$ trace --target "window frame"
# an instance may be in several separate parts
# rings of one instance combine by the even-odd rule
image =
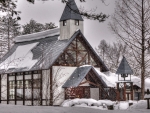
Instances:
[[[67,26],[67,20],[63,20],[63,26]]]
[[[78,26],[79,26],[79,20],[75,20],[75,25]]]

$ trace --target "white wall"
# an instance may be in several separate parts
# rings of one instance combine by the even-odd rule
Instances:
[[[90,97],[96,100],[99,100],[99,88],[90,88]]]
[[[73,67],[59,66],[53,66],[52,70],[53,68],[53,81],[56,81],[54,80],[55,78],[58,82],[55,83],[53,87],[54,90],[55,88],[54,95],[54,99],[57,99],[54,101],[54,105],[60,105],[64,100],[64,95],[65,97],[64,93],[65,95],[64,88],[62,88],[63,85],[70,76],[74,71],[76,68],[77,67]]]
[[[0,76],[2,76],[2,82],[1,89],[2,87],[1,92],[1,97],[2,95],[1,99],[3,100],[6,100],[7,98],[7,75],[5,74]]]
[[[43,93],[42,91],[43,95],[42,94],[43,97],[41,98],[46,99],[50,99],[50,70],[43,70],[42,73],[42,77],[43,75],[42,79],[43,77],[42,85]]]

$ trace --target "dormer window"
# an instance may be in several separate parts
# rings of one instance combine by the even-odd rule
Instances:
[[[79,26],[79,20],[75,20],[75,25],[78,26]]]
[[[67,25],[67,21],[65,19],[63,22],[63,26],[66,26]]]

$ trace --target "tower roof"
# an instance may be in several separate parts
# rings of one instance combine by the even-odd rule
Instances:
[[[60,19],[60,21],[72,19],[75,20],[79,20],[83,21],[83,20],[81,16],[78,8],[74,0],[68,0],[68,4],[67,2],[66,5],[62,15]]]
[[[116,74],[133,74],[133,72],[127,61],[125,57],[123,55],[123,58],[117,70]]]

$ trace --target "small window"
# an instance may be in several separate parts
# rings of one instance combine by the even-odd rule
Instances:
[[[67,21],[65,19],[63,22],[63,26],[66,26],[67,25]]]
[[[79,26],[79,20],[75,20],[75,25]]]

